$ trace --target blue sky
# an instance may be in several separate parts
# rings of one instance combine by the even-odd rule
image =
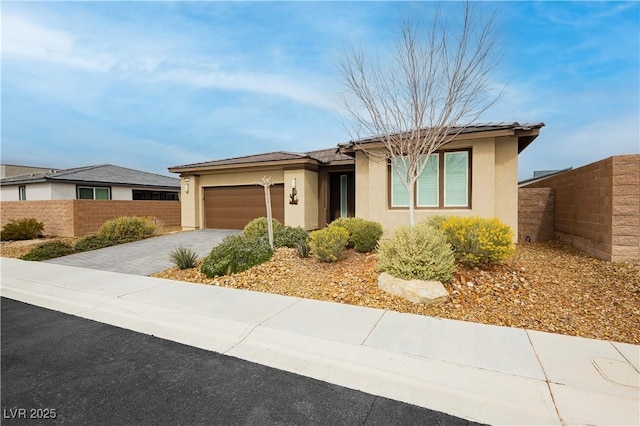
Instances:
[[[106,163],[166,174],[169,166],[279,150],[300,152],[331,147],[351,139],[341,124],[345,115],[337,100],[340,88],[336,63],[346,43],[382,51],[392,45],[397,34],[398,11],[407,5],[390,2],[1,2],[1,162],[60,168]],[[491,80],[505,88],[504,95],[479,121],[546,122],[540,137],[519,156],[519,179],[530,177],[533,171],[580,166],[612,155],[640,153],[640,4],[636,2],[489,2],[476,4],[483,12],[498,9],[502,59]],[[428,11],[432,3],[418,5]],[[445,9],[461,5],[445,4]]]

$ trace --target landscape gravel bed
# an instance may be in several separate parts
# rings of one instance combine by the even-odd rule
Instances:
[[[269,261],[242,273],[210,279],[201,274],[198,268],[183,270],[172,268],[153,275],[159,277],[205,284],[236,288],[371,307],[435,317],[530,329],[598,339],[640,344],[640,265],[602,261],[556,241],[539,243],[523,243],[518,245],[515,257],[507,263],[484,270],[468,268],[458,265],[454,280],[444,284],[450,294],[448,302],[435,306],[415,304],[382,291],[377,286],[378,269],[375,253],[363,254],[350,250],[336,263],[322,263],[313,258],[300,259],[293,249],[279,249]]]

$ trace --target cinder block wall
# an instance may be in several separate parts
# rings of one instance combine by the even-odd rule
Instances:
[[[613,177],[612,200],[612,258],[618,260],[624,260],[640,262],[640,155],[629,155],[612,157]]]
[[[181,222],[180,201],[162,201],[76,200],[50,200],[45,201],[18,201],[0,202],[0,211],[1,227],[11,220],[16,220],[28,217],[33,217],[45,224],[44,233],[51,236],[81,236],[96,232],[105,221],[121,216],[154,216],[161,220],[166,226],[180,226]]]
[[[555,197],[555,207],[554,222],[556,238],[572,245],[594,256],[607,260],[640,262],[640,155],[626,155],[608,158],[525,186],[525,188],[553,188]]]
[[[531,242],[549,240],[555,238],[554,216],[554,192],[553,188],[520,188],[518,192],[518,242]]]
[[[107,221],[122,216],[154,216],[161,220],[166,226],[180,226],[181,222],[180,201],[159,201],[99,200],[72,200],[77,204],[75,226],[75,235],[85,235],[97,232],[102,224]]]
[[[60,236],[74,236],[74,207],[73,200],[46,200],[42,201],[6,201],[0,202],[0,226],[3,226],[12,220],[17,220],[25,218],[34,218],[45,224],[43,232],[45,235]]]

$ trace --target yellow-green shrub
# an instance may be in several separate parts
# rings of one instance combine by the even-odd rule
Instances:
[[[514,255],[515,249],[513,243],[513,232],[509,226],[500,222],[497,218],[488,219],[477,217],[452,217],[441,223],[440,228],[454,249],[456,259],[462,263],[471,266],[489,265],[503,262]]]
[[[156,226],[149,220],[142,217],[132,217],[122,216],[104,223],[98,232],[98,235],[114,241],[123,242],[135,241],[152,236],[156,230]]]
[[[313,255],[321,261],[326,262],[334,262],[339,259],[346,247],[349,239],[349,233],[344,227],[338,226],[331,226],[312,232],[310,237],[309,246]]]
[[[268,219],[265,217],[260,217],[253,220],[247,224],[243,230],[244,235],[250,238],[255,238],[268,237]],[[272,219],[272,227],[274,235],[282,230],[282,224],[276,219]]]
[[[377,254],[379,270],[386,272],[395,277],[408,280],[414,279],[425,280],[434,280],[445,282],[450,280],[455,269],[455,262],[453,253],[443,234],[425,222],[412,227],[406,226],[397,229],[390,239],[380,241]]]
[[[329,226],[339,226],[345,228],[349,233],[349,237],[348,246],[353,247],[357,252],[365,253],[375,249],[379,240],[383,233],[383,229],[380,223],[366,220],[359,218],[339,218],[332,222]]]

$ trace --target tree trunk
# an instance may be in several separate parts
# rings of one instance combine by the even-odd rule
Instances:
[[[415,226],[415,196],[414,198],[416,182],[414,179],[410,179],[409,184],[408,193],[409,191],[409,210],[410,222],[410,226],[413,227]]]

